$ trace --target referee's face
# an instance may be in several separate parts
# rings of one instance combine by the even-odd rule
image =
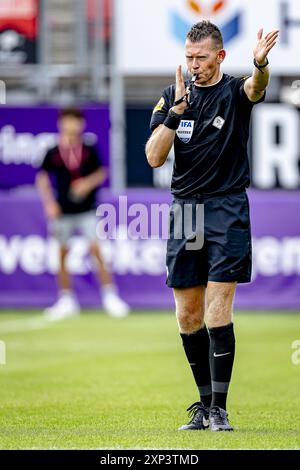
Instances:
[[[207,85],[217,79],[220,71],[220,63],[224,60],[225,54],[225,50],[216,48],[214,41],[210,38],[207,38],[199,42],[193,43],[188,39],[186,40],[185,47],[185,52],[188,69],[191,74],[197,74],[198,78],[196,82],[200,85]]]

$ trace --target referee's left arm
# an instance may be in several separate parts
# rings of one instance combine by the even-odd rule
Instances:
[[[253,102],[259,101],[263,96],[268,85],[270,75],[268,65],[268,61],[267,56],[271,49],[275,46],[277,38],[278,38],[279,30],[274,30],[269,33],[263,38],[263,29],[260,29],[257,36],[258,40],[257,44],[253,52],[254,54],[254,66],[252,76],[248,78],[245,82],[244,87],[245,92],[249,100]]]

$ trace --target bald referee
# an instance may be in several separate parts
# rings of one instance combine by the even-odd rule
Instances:
[[[176,84],[165,89],[153,112],[150,126],[152,134],[146,145],[146,154],[150,166],[155,168],[163,165],[174,143],[175,155],[171,191],[174,199],[170,214],[170,235],[167,246],[167,285],[173,289],[176,306],[176,314],[183,346],[199,392],[200,400],[189,407],[190,421],[179,430],[204,430],[210,426],[211,431],[232,431],[226,408],[226,402],[233,366],[235,350],[235,341],[232,312],[234,296],[237,284],[251,282],[251,238],[248,201],[246,190],[250,183],[247,151],[250,117],[253,106],[264,100],[266,88],[269,82],[268,53],[275,46],[279,31],[275,30],[265,35],[259,30],[254,53],[252,77],[236,78],[221,72],[221,65],[226,56],[221,33],[217,26],[208,21],[201,21],[193,26],[187,35],[185,46],[186,62],[194,84],[184,81],[181,66],[176,69]],[[175,206],[184,212],[188,204],[194,208],[199,205],[203,208],[204,218],[203,228],[204,242],[201,249],[190,249],[189,238],[174,236],[178,231]]]

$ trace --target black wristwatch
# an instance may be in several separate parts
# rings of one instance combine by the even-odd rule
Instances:
[[[170,108],[168,112],[169,116],[175,118],[176,118],[181,120],[182,118],[182,114],[179,114],[172,110],[172,108]]]
[[[264,73],[262,69],[268,66],[269,64],[268,58],[265,59],[267,60],[266,64],[262,65],[259,65],[256,60],[255,57],[253,61],[255,67],[262,73]]]

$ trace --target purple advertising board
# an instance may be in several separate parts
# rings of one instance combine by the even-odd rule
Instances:
[[[57,140],[57,126],[58,108],[51,106],[17,107],[4,106],[0,108],[0,188],[11,188],[20,185],[29,185],[34,183],[37,168],[39,167],[44,157],[47,150],[55,145]],[[104,165],[108,167],[109,155],[109,113],[107,105],[92,105],[82,107],[86,120],[86,127],[84,135],[84,139],[86,142],[97,146]],[[106,187],[109,181],[106,181]]]
[[[163,205],[167,210],[172,198],[168,191],[160,190],[136,189],[128,190],[119,198],[107,189],[102,191],[99,200],[104,211],[111,207],[115,210],[118,235],[99,242],[104,255],[112,270],[121,294],[132,307],[145,309],[174,308],[172,291],[165,286],[166,275],[165,258],[166,240],[160,237],[161,233],[159,225],[151,227],[150,213],[153,207]],[[300,191],[265,191],[251,190],[249,196],[251,209],[253,244],[253,283],[238,286],[235,302],[236,308],[259,309],[300,309]],[[55,301],[57,293],[55,277],[58,262],[56,241],[49,237],[41,203],[35,189],[21,189],[0,191],[0,308],[21,308],[44,307]],[[101,307],[101,293],[87,251],[87,243],[81,236],[75,235],[70,242],[70,250],[68,260],[68,268],[73,275],[74,285],[80,301],[84,307]],[[141,237],[127,236],[138,212],[146,224],[146,232],[140,231]],[[140,224],[135,223],[135,229]]]

